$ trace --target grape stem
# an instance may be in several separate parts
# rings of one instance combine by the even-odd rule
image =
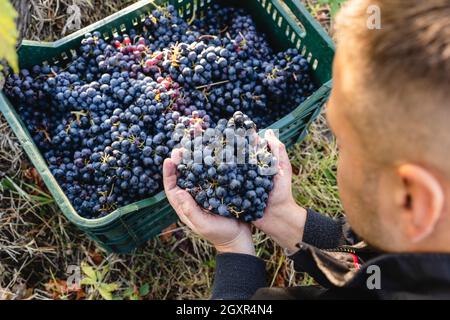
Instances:
[[[218,38],[217,36],[213,35],[203,35],[199,37],[198,36],[198,40],[209,39],[214,39]]]
[[[191,18],[190,20],[189,18],[188,25],[192,25],[192,24],[196,19],[196,10],[195,9]]]
[[[211,87],[220,85],[225,84],[231,82],[228,80],[224,80],[226,81],[222,81],[210,84],[199,86],[195,88],[198,90],[200,90],[205,88],[209,88]]]
[[[240,216],[240,214],[244,213],[244,211],[237,211],[234,207],[230,207],[228,208],[231,213],[235,215],[238,220]]]
[[[226,32],[228,30],[229,26],[227,25],[221,30],[219,30],[219,33],[222,34]]]

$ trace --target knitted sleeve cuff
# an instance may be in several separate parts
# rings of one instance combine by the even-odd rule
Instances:
[[[318,213],[310,209],[307,209],[307,217],[304,229],[303,242],[311,245],[318,248],[323,249],[327,249],[336,248],[342,244],[344,240],[343,229],[343,222],[338,220],[333,219],[324,215]]]
[[[266,286],[266,274],[264,261],[254,256],[242,254],[230,253],[217,254],[216,261],[216,266],[215,277],[212,294],[212,299],[237,300],[243,300],[250,299],[257,290]]]

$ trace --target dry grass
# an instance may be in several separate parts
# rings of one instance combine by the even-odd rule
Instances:
[[[80,28],[112,14],[136,1],[133,0],[56,0],[11,0],[19,15],[19,19],[18,24],[20,33],[22,37],[31,40],[52,41]],[[78,8],[80,13],[78,15]]]
[[[66,282],[70,266],[90,265],[95,272],[102,275],[102,284],[118,284],[113,289],[113,297],[123,299],[200,299],[209,297],[215,264],[215,251],[209,244],[200,239],[183,226],[178,226],[170,232],[148,242],[145,247],[137,250],[131,255],[108,254],[91,241],[64,218],[36,174],[2,116],[0,117],[0,299],[70,299],[101,298],[98,287],[86,285],[79,289],[69,288]],[[294,192],[299,203],[334,215],[341,212],[335,180],[336,147],[322,118],[314,124],[306,141],[291,151],[292,163],[295,169]],[[83,11],[82,25],[88,24],[114,12],[133,1],[61,0],[33,0],[29,1],[12,1],[21,13],[21,32],[27,38],[49,40],[59,38],[67,20],[67,7],[75,2]],[[288,286],[311,283],[311,279],[293,271],[291,263],[284,256],[282,250],[263,234],[258,232],[254,235],[258,255],[267,261],[268,283],[274,286]]]

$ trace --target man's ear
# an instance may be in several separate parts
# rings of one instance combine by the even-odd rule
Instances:
[[[441,216],[444,206],[444,190],[436,177],[428,171],[420,166],[409,164],[405,164],[398,167],[398,174],[403,183],[403,189],[401,199],[401,203],[404,220],[407,224],[405,229],[407,233],[406,235],[412,243],[417,243],[428,237],[434,230],[438,221]]]

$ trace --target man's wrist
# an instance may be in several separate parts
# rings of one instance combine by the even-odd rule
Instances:
[[[219,246],[215,246],[217,252],[222,253],[234,253],[250,255],[252,256],[256,256],[256,253],[255,248],[253,243],[250,245],[245,245],[227,246],[223,247]]]
[[[249,255],[256,256],[255,246],[254,245],[250,229],[243,231],[234,239],[228,243],[219,245],[215,245],[216,250],[220,253],[236,253],[245,254]]]
[[[278,224],[282,230],[278,230],[272,237],[280,246],[288,252],[292,254],[298,251],[297,244],[301,242],[303,237],[304,228],[306,221],[307,213],[306,209],[303,208],[295,203],[295,201],[292,201],[282,208],[283,212],[280,216],[284,219]]]

